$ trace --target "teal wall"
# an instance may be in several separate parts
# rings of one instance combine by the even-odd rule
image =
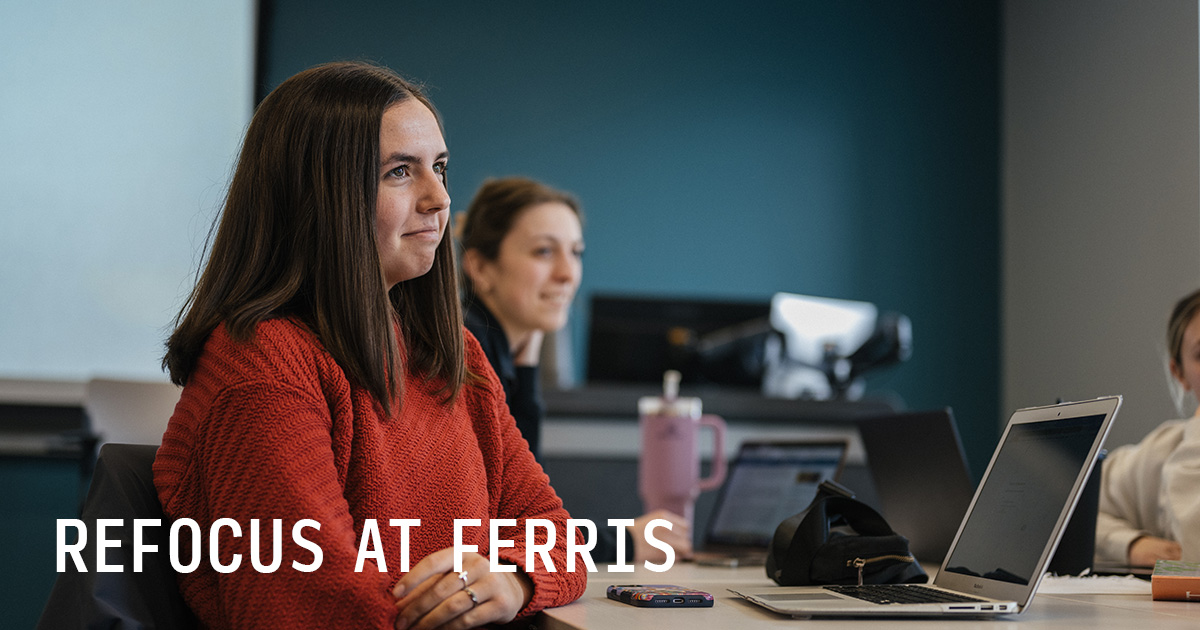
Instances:
[[[56,518],[77,518],[90,477],[81,467],[79,460],[46,458],[2,456],[0,462],[0,536],[4,543],[0,547],[0,605],[4,606],[4,621],[0,625],[10,628],[34,628],[56,578]]]
[[[425,84],[444,117],[451,154],[451,194],[460,210],[485,176],[530,175],[579,194],[587,212],[585,272],[574,327],[583,337],[588,296],[595,292],[767,300],[776,290],[863,300],[910,315],[914,329],[914,357],[872,380],[871,387],[900,394],[910,408],[954,406],[972,465],[980,473],[995,443],[999,409],[999,16],[997,3],[883,0],[649,3],[624,0],[584,4],[555,2],[386,4],[358,1],[265,3],[261,28],[260,93],[307,66],[335,59],[373,59]]]

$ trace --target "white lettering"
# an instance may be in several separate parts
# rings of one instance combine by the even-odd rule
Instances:
[[[202,556],[201,545],[201,532],[197,523],[189,518],[181,518],[172,523],[169,535],[170,562],[174,571],[182,573],[189,573],[197,569],[201,561]],[[191,533],[191,563],[185,566],[180,564],[178,556],[179,548],[179,530],[186,527]]]
[[[457,573],[463,571],[463,554],[467,552],[478,552],[478,545],[465,545],[462,540],[463,528],[468,526],[477,527],[481,525],[480,519],[454,519],[453,554],[453,571]]]
[[[355,568],[356,573],[362,572],[365,559],[370,557],[376,561],[379,573],[387,573],[386,562],[381,547],[376,519],[365,519],[362,536],[360,541]],[[372,550],[367,549],[368,545],[372,546]]]
[[[157,527],[161,526],[161,519],[135,519],[133,525],[133,546],[134,555],[133,568],[134,572],[143,572],[143,554],[158,551],[158,545],[148,545],[144,544],[144,540],[143,531],[145,527]]]
[[[106,538],[106,531],[107,527],[119,527],[123,525],[122,519],[97,519],[96,524],[96,540],[97,572],[122,572],[124,569],[123,565],[117,564],[106,564],[106,548],[120,548],[120,540],[110,540]]]
[[[409,552],[410,528],[420,526],[420,519],[389,519],[389,526],[395,527],[397,526],[401,527],[401,570],[406,573],[410,570],[409,561]]]
[[[526,524],[526,545],[525,568],[527,573],[535,571],[534,557],[540,556],[543,565],[548,572],[557,572],[548,551],[555,547],[556,539],[556,530],[552,521],[545,519],[527,519]],[[537,543],[535,528],[542,527],[546,532],[546,539],[544,543]]]
[[[656,538],[653,533],[656,528],[663,527],[668,530],[672,530],[672,525],[667,519],[653,519],[647,525],[645,529],[645,539],[648,544],[664,552],[666,557],[663,563],[659,564],[652,563],[648,561],[644,562],[644,566],[648,569],[655,572],[663,572],[669,569],[673,565],[675,558],[675,553],[672,546]]]
[[[580,556],[588,572],[597,572],[591,553],[597,543],[597,529],[594,523],[588,519],[568,519],[567,523],[569,534],[566,541],[567,551],[567,572],[574,572],[576,555]],[[579,546],[576,542],[576,531],[581,526],[587,531],[584,544]]]
[[[272,519],[272,558],[270,566],[261,564],[260,531],[260,519],[252,519],[250,523],[251,529],[251,562],[254,569],[260,573],[272,573],[280,567],[282,562],[282,519]]]
[[[302,532],[303,528],[310,527],[319,531],[321,526],[320,523],[312,519],[300,519],[294,525],[292,531],[292,536],[295,543],[299,546],[313,553],[314,558],[313,562],[306,565],[293,560],[292,565],[294,569],[303,572],[312,572],[318,569],[321,565],[323,561],[323,552],[320,546],[304,538]]]
[[[617,544],[617,563],[608,566],[608,572],[634,572],[634,566],[625,562],[625,550],[626,528],[634,526],[634,519],[608,519],[608,525],[613,526],[617,528],[616,540]]]
[[[220,573],[230,573],[236,570],[241,564],[241,554],[232,554],[230,563],[226,565],[220,562],[219,551],[219,532],[222,527],[228,527],[231,531],[233,536],[240,538],[242,534],[239,523],[231,518],[222,518],[214,521],[209,532],[209,561],[214,570]]]
[[[86,572],[87,568],[82,558],[81,550],[86,546],[87,536],[86,526],[82,520],[76,519],[56,519],[56,526],[56,570],[60,573],[65,572],[66,557],[70,556],[74,562],[76,571]],[[77,542],[73,544],[66,544],[66,527],[74,527],[78,535]]]
[[[499,548],[508,548],[516,546],[513,540],[499,539],[499,529],[502,527],[511,527],[516,525],[516,519],[491,519],[489,527],[490,531],[489,541],[490,547],[489,555],[490,569],[493,572],[516,572],[517,567],[510,564],[499,564],[500,557],[496,550]]]

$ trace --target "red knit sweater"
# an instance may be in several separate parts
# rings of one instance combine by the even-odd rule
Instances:
[[[490,518],[517,518],[517,527],[502,528],[500,537],[516,544],[498,551],[505,562],[525,567],[524,518],[547,518],[555,524],[557,545],[551,555],[556,573],[536,565],[533,599],[519,617],[576,600],[586,587],[586,571],[566,572],[565,558],[566,512],[508,414],[501,387],[477,342],[467,333],[466,361],[473,373],[487,375],[486,387],[466,385],[452,407],[441,403],[435,386],[413,377],[405,379],[402,409],[394,418],[382,418],[382,408],[365,389],[353,385],[308,329],[286,319],[261,323],[250,341],[237,344],[221,326],[211,335],[171,419],[154,465],[155,483],[168,518],[192,518],[201,526],[204,557],[196,571],[179,576],[182,593],[203,624],[211,628],[391,628],[397,612],[389,589],[401,575],[401,528],[387,526],[390,518],[420,519],[420,526],[410,530],[409,567],[433,551],[453,546],[453,518],[481,519],[482,527],[466,527],[463,541],[488,556]],[[365,519],[377,519],[387,573],[369,560],[361,572],[354,572]],[[219,518],[237,519],[243,534],[236,538],[228,527],[219,528],[220,562],[228,565],[233,554],[241,554],[241,567],[227,574],[216,571],[208,556],[209,525]],[[282,519],[282,564],[272,572],[260,572],[252,566],[251,519],[260,519],[260,563],[272,562],[273,519]],[[308,573],[292,567],[314,563],[314,553],[293,541],[292,525],[300,519],[314,519],[321,529],[302,529],[301,537],[319,546],[323,556],[319,569]]]

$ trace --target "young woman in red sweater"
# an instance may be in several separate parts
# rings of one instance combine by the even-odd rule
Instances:
[[[249,127],[205,266],[168,342],[164,365],[184,390],[157,455],[154,481],[168,517],[196,521],[205,556],[196,569],[180,575],[181,591],[204,625],[211,628],[467,628],[505,622],[575,600],[586,586],[586,573],[566,567],[567,514],[508,413],[502,388],[475,339],[463,333],[451,243],[445,234],[450,202],[446,187],[447,150],[435,108],[419,90],[387,69],[360,63],[337,63],[312,68],[283,82],[258,107]],[[528,554],[528,546],[545,544],[549,552]],[[209,556],[209,534],[218,550]]]

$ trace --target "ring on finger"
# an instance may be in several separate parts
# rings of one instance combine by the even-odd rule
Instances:
[[[476,594],[473,590],[468,587],[464,587],[463,590],[468,596],[472,602],[473,607],[479,604],[478,598]]]
[[[465,570],[458,572],[457,576],[462,582],[463,589],[466,589],[467,585],[468,572]]]

